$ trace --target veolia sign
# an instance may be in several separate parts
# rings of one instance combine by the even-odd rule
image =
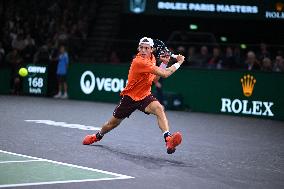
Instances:
[[[100,77],[96,77],[92,71],[88,70],[81,75],[80,82],[80,86],[83,93],[89,95],[87,94],[91,94],[95,89],[99,91],[113,92],[117,92],[122,91],[125,85],[125,81],[124,79],[116,78],[110,78]]]

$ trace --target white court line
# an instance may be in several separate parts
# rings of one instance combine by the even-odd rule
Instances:
[[[107,171],[80,166],[66,163],[51,160],[25,155],[16,153],[0,150],[0,153],[4,153],[8,154],[22,157],[31,158],[35,160],[48,162],[56,164],[63,165],[76,168],[93,171],[96,172],[107,174],[114,176],[117,176],[114,178],[110,178],[94,179],[76,180],[57,181],[44,182],[30,183],[16,184],[12,184],[0,185],[0,188],[7,187],[27,186],[32,185],[36,185],[55,184],[66,183],[83,182],[96,181],[109,180],[113,180],[128,179],[133,178],[135,177],[119,174]]]
[[[57,127],[62,127],[75,129],[86,130],[99,130],[102,128],[98,127],[90,126],[79,124],[72,124],[64,122],[59,122],[51,120],[23,120],[27,122],[32,122],[37,123],[49,125]]]
[[[55,181],[45,182],[30,183],[16,184],[12,184],[0,185],[0,188],[14,187],[27,186],[44,185],[56,184],[73,183],[87,182],[102,181],[113,180],[130,179],[128,178],[116,177],[118,178],[110,178],[94,179],[77,180]],[[130,177],[133,178],[135,177]]]
[[[44,161],[42,160],[22,160],[20,161],[0,161],[0,164],[13,163],[20,163],[31,162],[40,161]]]

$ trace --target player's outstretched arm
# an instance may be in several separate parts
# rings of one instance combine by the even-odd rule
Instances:
[[[176,59],[177,59],[177,62],[170,67],[165,69],[160,69],[162,68],[156,67],[158,68],[154,70],[154,74],[164,78],[166,78],[173,74],[180,66],[182,64],[183,64],[185,57],[181,55],[178,55]]]
[[[160,68],[165,70],[167,68],[168,64],[168,63],[170,60],[170,56],[160,56],[160,60],[162,61],[159,67]],[[161,76],[157,75],[156,76],[154,80],[154,83],[157,83]]]

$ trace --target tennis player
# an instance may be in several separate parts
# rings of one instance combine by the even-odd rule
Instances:
[[[121,99],[119,103],[114,110],[113,115],[102,127],[100,131],[95,134],[86,136],[83,141],[83,145],[89,145],[102,139],[104,135],[116,127],[127,117],[128,117],[137,109],[147,114],[152,114],[156,116],[159,128],[160,128],[166,143],[167,154],[171,154],[175,152],[176,148],[182,141],[182,136],[180,132],[176,132],[171,135],[167,117],[163,107],[155,97],[151,93],[151,87],[153,82],[157,81],[160,77],[167,78],[179,69],[180,65],[184,62],[185,57],[179,54],[176,58],[177,62],[171,66],[167,68],[167,63],[169,62],[170,56],[162,56],[165,54],[161,54],[160,58],[163,62],[158,68],[156,65],[156,60],[153,54],[154,48],[153,49],[154,43],[152,39],[144,36],[139,42],[138,50],[139,52],[133,60],[131,64],[128,76],[128,82],[124,90],[120,93]]]

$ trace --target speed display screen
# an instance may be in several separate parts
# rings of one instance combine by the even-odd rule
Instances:
[[[27,65],[28,75],[24,78],[23,83],[23,90],[25,94],[40,95],[45,95],[47,90],[47,66],[41,65]]]

